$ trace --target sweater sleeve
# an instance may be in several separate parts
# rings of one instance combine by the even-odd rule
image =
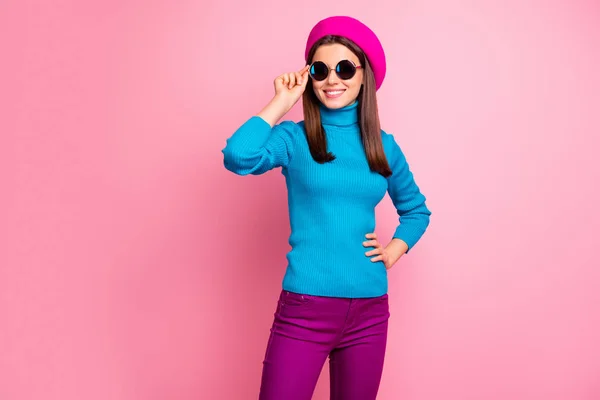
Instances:
[[[226,169],[239,175],[260,175],[276,167],[286,167],[290,161],[293,153],[293,135],[298,126],[292,121],[285,121],[272,127],[261,117],[253,116],[242,125],[231,137],[226,140],[226,146],[222,151],[224,159],[224,165]]]
[[[414,178],[404,154],[391,134],[384,133],[384,142],[387,141],[387,155],[389,164],[393,174],[387,178],[388,186],[388,192],[399,216],[400,223],[393,236],[406,242],[410,251],[423,235],[429,225],[431,212],[426,205],[426,199],[415,182]]]

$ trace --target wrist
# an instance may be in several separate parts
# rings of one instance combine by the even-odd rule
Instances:
[[[258,114],[262,118],[273,127],[277,124],[277,123],[289,110],[283,99],[276,95]]]
[[[407,251],[408,247],[407,243],[402,240],[398,238],[393,238],[390,242],[386,247],[386,250],[390,257],[393,263],[397,262]]]
[[[280,112],[282,117],[294,106],[295,102],[290,99],[290,97],[280,93],[281,94],[276,94],[271,101],[271,102]]]

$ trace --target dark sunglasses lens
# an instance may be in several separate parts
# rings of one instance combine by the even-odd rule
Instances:
[[[328,75],[329,70],[325,63],[319,61],[314,63],[313,63],[310,69],[310,74],[312,78],[318,81],[321,81],[326,79]]]
[[[336,72],[341,79],[346,80],[350,79],[355,75],[356,71],[356,69],[353,63],[348,60],[342,60],[337,64],[336,68]]]

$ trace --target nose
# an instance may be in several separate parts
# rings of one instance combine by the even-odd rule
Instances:
[[[335,74],[335,68],[333,68],[329,70],[328,81],[329,84],[331,85],[338,82],[339,80],[339,79],[336,72]]]

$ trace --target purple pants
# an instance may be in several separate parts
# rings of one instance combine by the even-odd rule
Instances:
[[[325,361],[329,355],[330,387],[330,400],[375,400],[377,394],[383,369],[389,316],[388,295],[375,298],[356,299],[334,298],[311,296],[282,291],[277,306],[263,364],[263,369],[259,400],[310,400],[312,396]]]

